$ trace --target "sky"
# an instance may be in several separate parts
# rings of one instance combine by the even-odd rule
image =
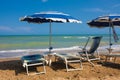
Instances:
[[[52,23],[52,34],[108,34],[109,29],[107,28],[103,28],[101,29],[97,28],[93,28],[89,27],[86,23],[90,20],[94,19],[99,16],[107,15],[112,14],[120,14],[120,0],[0,0],[0,35],[44,35],[49,34],[49,25],[48,23],[40,24],[36,24],[24,22],[22,22],[19,20],[20,18],[25,16],[26,15],[33,15],[31,14],[47,11],[56,11],[65,13],[70,15],[82,21],[82,24],[74,23]],[[115,28],[117,33],[120,34],[120,28],[118,27]]]

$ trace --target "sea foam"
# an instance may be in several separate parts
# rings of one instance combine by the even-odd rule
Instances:
[[[42,54],[50,52],[49,51],[49,49],[45,48],[47,49],[23,49],[9,50],[1,50],[0,53],[0,58],[10,58],[21,57],[25,55],[34,54],[39,54],[37,53]],[[54,48],[50,51],[55,52],[59,52],[57,53],[62,52],[69,52],[69,53],[81,51],[83,49],[79,46],[73,46],[71,47],[58,48]],[[109,46],[100,46],[98,49],[99,52],[102,53],[107,53],[107,51],[108,53],[107,48],[109,48]],[[120,52],[120,45],[114,45],[111,47],[113,50],[113,52],[117,52],[115,51]],[[87,48],[89,48],[88,46]]]

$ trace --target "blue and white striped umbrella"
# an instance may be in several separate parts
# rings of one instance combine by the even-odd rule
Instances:
[[[100,28],[107,27],[111,27],[109,28],[110,36],[110,49],[112,44],[111,41],[111,28],[113,32],[113,36],[116,43],[118,40],[119,40],[114,28],[114,26],[120,26],[120,15],[108,15],[106,16],[101,16],[88,22],[87,24],[92,27],[96,27]]]
[[[81,23],[81,21],[67,14],[62,13],[58,12],[41,12],[39,13],[34,13],[36,14],[26,16],[20,19],[22,21],[24,21],[36,23],[43,23],[52,22],[56,22],[59,23],[57,22],[64,23],[68,22],[73,23]]]
[[[20,18],[20,21],[26,21],[30,23],[50,23],[50,27],[49,34],[50,34],[49,41],[49,51],[51,52],[52,47],[51,44],[52,37],[51,24],[52,22],[59,23],[68,23],[66,22],[73,23],[83,23],[81,21],[73,17],[68,14],[66,14],[59,12],[51,11],[49,12],[44,12],[36,13],[32,15],[30,15]]]

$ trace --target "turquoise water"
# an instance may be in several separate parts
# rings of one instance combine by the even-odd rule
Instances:
[[[41,49],[48,48],[49,44],[49,35],[26,35],[22,36],[24,35],[17,35],[12,36],[0,36],[0,50],[8,50],[23,49]],[[55,48],[67,47],[76,46],[84,46],[88,38],[88,36],[103,36],[101,44],[101,45],[105,46],[103,45],[108,45],[109,43],[109,35],[102,34],[98,35],[99,34],[95,35],[97,34],[93,35],[95,34],[91,35],[85,34],[80,35],[76,34],[78,35],[53,35],[52,38],[52,47]],[[119,41],[116,43],[113,40],[113,36],[112,39],[112,43],[114,44],[120,44],[120,41]],[[119,37],[120,39],[120,36]]]

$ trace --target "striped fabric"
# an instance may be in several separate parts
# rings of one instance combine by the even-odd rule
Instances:
[[[62,13],[58,12],[42,12],[40,13],[34,13],[36,14],[26,16],[20,19],[21,21],[25,21],[37,23],[44,23],[47,22],[45,23],[50,22],[57,22],[64,23],[68,22],[73,23],[83,23],[81,21],[67,14]]]

